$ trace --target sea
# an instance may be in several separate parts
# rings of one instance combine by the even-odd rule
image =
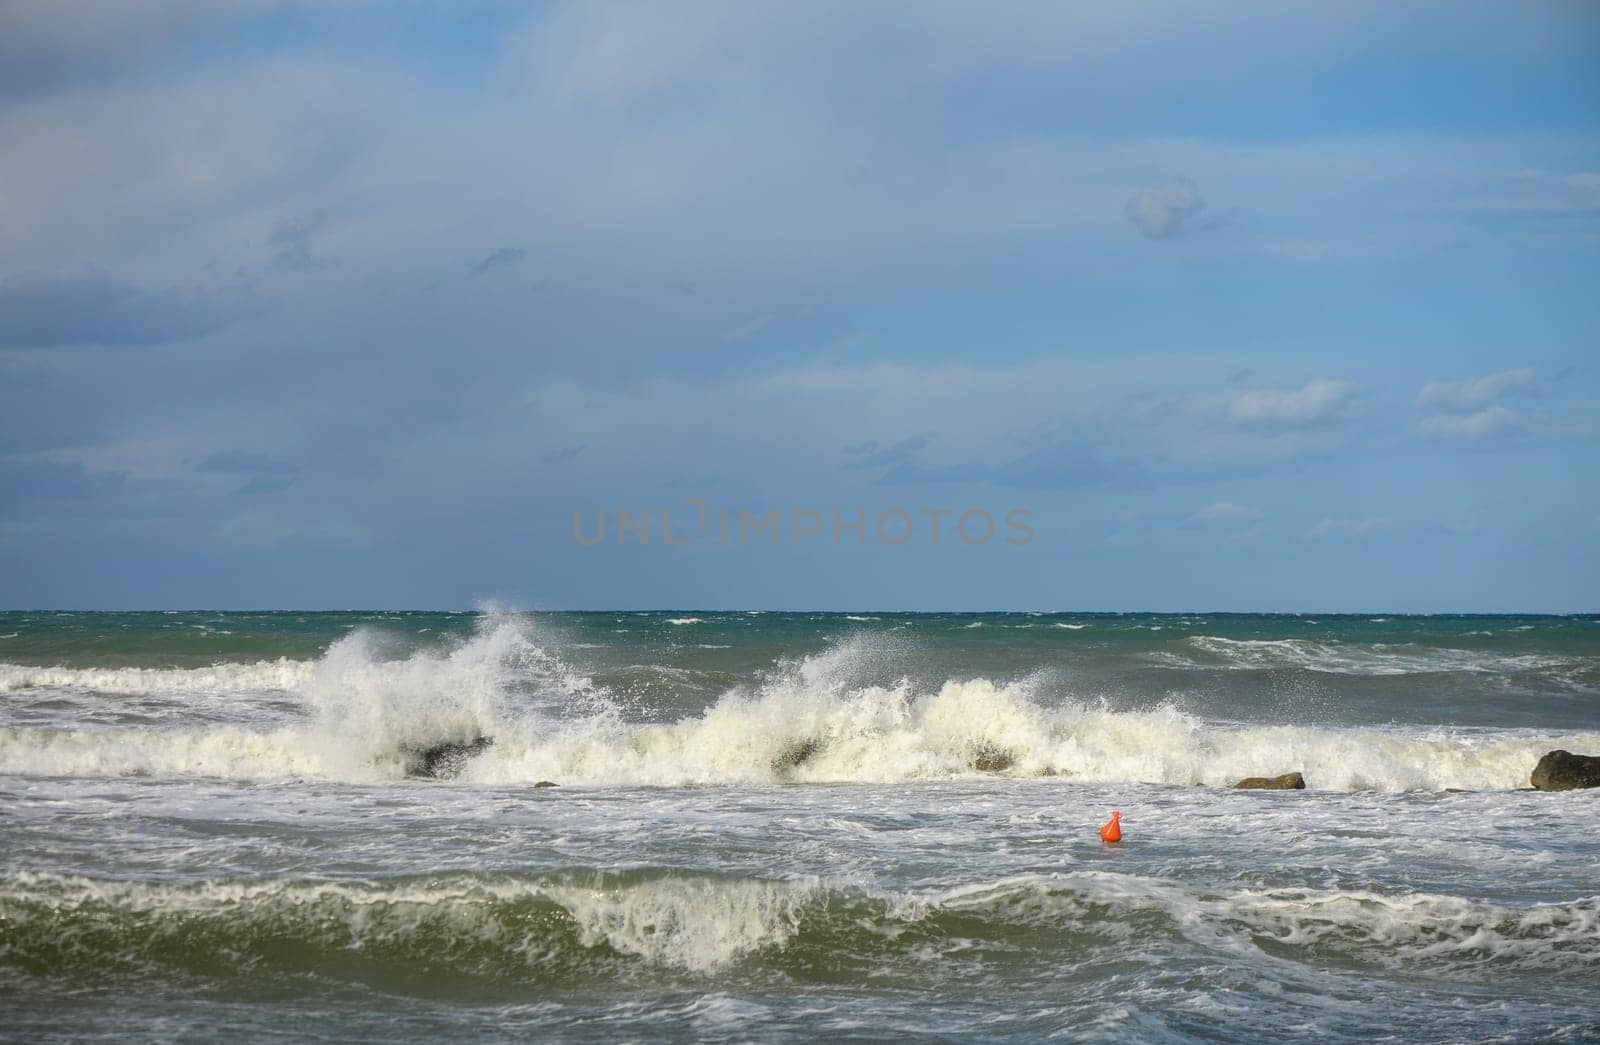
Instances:
[[[1600,617],[1016,613],[520,612],[489,607],[475,612],[0,612],[0,1037],[17,1041],[780,1040],[1365,1041],[1600,1042],[1600,791],[1533,792],[1530,770],[1552,748],[1600,755]],[[1304,790],[1235,790],[1240,778],[1301,772]],[[1113,810],[1121,813],[1122,841],[1098,837]]]

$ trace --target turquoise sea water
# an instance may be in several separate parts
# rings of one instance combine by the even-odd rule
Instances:
[[[1600,754],[1600,618],[1572,617],[681,613],[642,614],[0,613],[0,1034],[21,1038],[510,1037],[717,1039],[933,1037],[1114,1040],[1341,1038],[1595,1040],[1600,1030],[1600,793],[1524,791],[1538,755],[1555,747]],[[414,778],[420,749],[492,738],[452,779]],[[1304,792],[1235,792],[1239,777],[1303,771]],[[1119,808],[1127,840],[1108,847],[1094,833]]]

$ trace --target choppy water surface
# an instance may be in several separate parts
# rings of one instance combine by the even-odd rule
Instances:
[[[793,614],[184,614],[0,613],[0,1034],[21,1037],[326,1037],[871,1038],[899,1035],[1146,1040],[1378,1037],[1582,1041],[1600,1036],[1600,794],[1522,791],[1538,755],[1554,747],[1600,754],[1600,622],[1596,618]],[[494,738],[449,782],[406,777],[418,747]],[[1235,779],[1303,770],[1306,792],[1235,792]],[[1127,841],[1109,848],[1094,833],[1113,807],[1123,812]]]

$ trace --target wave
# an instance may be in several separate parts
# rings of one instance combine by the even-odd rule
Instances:
[[[0,963],[61,968],[181,963],[197,969],[258,964],[267,950],[313,966],[349,953],[418,970],[449,968],[456,972],[520,975],[544,965],[572,965],[593,950],[683,969],[708,970],[764,948],[782,947],[798,928],[798,909],[815,887],[796,883],[635,871],[624,874],[560,874],[542,877],[459,874],[411,880],[216,882],[192,885],[106,881],[46,874],[20,874],[0,885],[0,919],[8,928]]]
[[[1272,954],[1317,964],[1331,959],[1398,968],[1583,969],[1600,968],[1600,897],[1516,907],[1436,894],[1359,889],[1207,888],[1164,879],[1096,871],[1024,876],[921,891],[887,891],[853,881],[811,878],[784,880],[646,868],[623,872],[567,871],[542,874],[454,874],[401,879],[228,881],[187,884],[111,881],[26,872],[0,879],[0,921],[8,927],[0,965],[66,978],[178,969],[211,978],[234,970],[255,980],[272,972],[428,978],[444,974],[516,981],[603,975],[641,964],[692,975],[719,972],[743,963],[814,969],[870,962],[876,967],[925,964],[948,946],[977,943],[980,953],[1001,954],[1023,940],[1053,948],[1061,958],[1092,958],[1097,950],[1121,951],[1136,937],[1147,952],[1186,942],[1220,953]]]
[[[1171,706],[1130,712],[1094,702],[1043,703],[1035,680],[951,679],[929,689],[904,680],[890,684],[864,682],[897,656],[882,637],[860,636],[776,669],[753,688],[730,690],[702,713],[668,722],[639,722],[626,716],[619,699],[538,645],[530,625],[517,618],[487,619],[473,638],[444,653],[424,651],[393,661],[378,640],[358,632],[338,642],[293,683],[304,716],[274,729],[220,722],[202,727],[0,728],[0,773],[33,776],[202,776],[253,780],[304,777],[371,783],[402,778],[418,750],[493,738],[494,744],[464,763],[459,779],[472,784],[517,786],[544,780],[595,787],[931,782],[988,773],[1094,782],[1228,785],[1243,777],[1302,771],[1313,789],[1390,791],[1523,788],[1538,757],[1555,747],[1586,751],[1600,747],[1600,733],[1248,725],[1210,722]]]
[[[45,689],[136,695],[168,695],[258,693],[293,691],[303,686],[316,673],[316,662],[281,659],[250,663],[221,663],[206,667],[186,669],[37,667],[0,662],[0,694]]]
[[[1220,667],[1242,669],[1299,668],[1317,672],[1352,675],[1399,675],[1450,672],[1472,673],[1551,670],[1593,670],[1596,666],[1591,659],[1528,653],[1519,654],[1449,648],[1422,647],[1411,644],[1347,644],[1329,640],[1290,639],[1272,640],[1238,640],[1212,636],[1193,636],[1186,642],[1200,657],[1167,651],[1150,655],[1159,663],[1186,668]]]
[[[1049,876],[1029,875],[952,890],[926,903],[931,913],[973,911],[989,917],[1001,912],[1010,923],[1145,937],[1153,926],[1216,950],[1253,952],[1266,949],[1304,959],[1336,955],[1346,960],[1392,967],[1485,963],[1520,968],[1600,967],[1600,894],[1565,902],[1513,906],[1432,893],[1355,888],[1211,888],[1164,879],[1104,872],[1081,872]]]

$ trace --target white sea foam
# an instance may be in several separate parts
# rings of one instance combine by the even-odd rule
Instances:
[[[0,881],[0,916],[21,932],[42,918],[70,931],[89,921],[109,930],[132,915],[138,935],[146,941],[196,924],[215,923],[233,935],[260,929],[275,938],[297,931],[331,945],[359,950],[422,936],[441,939],[446,950],[476,941],[497,945],[535,966],[550,956],[549,921],[507,914],[506,906],[542,900],[566,911],[584,948],[605,947],[661,965],[706,972],[757,951],[782,948],[798,931],[802,906],[822,893],[816,880],[783,881],[697,876],[663,876],[634,880],[566,875],[540,880],[502,876],[457,875],[421,881],[305,881],[209,882],[198,885],[110,881],[24,872]]]
[[[1559,669],[1586,666],[1587,662],[1548,654],[1517,654],[1461,649],[1425,647],[1404,643],[1353,644],[1307,639],[1239,640],[1213,636],[1193,636],[1186,643],[1201,656],[1162,651],[1151,655],[1154,661],[1180,667],[1223,667],[1251,669],[1294,667],[1326,673],[1362,675],[1398,675],[1455,671],[1476,673],[1515,670]]]
[[[475,637],[453,649],[385,660],[378,642],[360,631],[337,643],[316,663],[282,668],[306,715],[294,724],[255,730],[232,724],[197,728],[0,729],[0,773],[55,776],[196,775],[253,779],[311,776],[356,781],[394,779],[404,773],[404,749],[493,736],[494,746],[465,765],[464,781],[516,785],[544,779],[591,786],[929,781],[976,775],[980,765],[1024,777],[1060,777],[1083,781],[1227,785],[1242,777],[1301,770],[1313,789],[1505,789],[1523,787],[1536,760],[1550,748],[1600,749],[1600,733],[1251,725],[1210,722],[1172,707],[1122,712],[1092,701],[1043,704],[1033,680],[953,679],[933,687],[861,682],[892,658],[879,639],[862,637],[784,666],[752,690],[729,691],[701,714],[663,723],[630,722],[604,692],[539,645],[522,621],[509,618],[487,620]],[[185,687],[202,685],[191,672],[133,673],[130,678]]]
[[[1021,776],[1064,776],[1079,780],[1226,785],[1243,777],[1301,769],[1318,788],[1391,790],[1524,787],[1537,757],[1554,746],[1594,747],[1600,736],[1566,737],[1509,732],[1454,734],[1443,731],[1349,730],[1278,726],[1221,726],[1172,709],[1124,713],[1096,706],[1041,707],[1022,684],[1000,685],[983,679],[947,682],[934,693],[918,696],[905,684],[834,691],[775,686],[753,697],[727,696],[703,715],[664,725],[635,726],[613,718],[571,722],[532,743],[499,745],[467,770],[474,780],[501,782],[546,778],[591,785],[757,783],[780,779],[815,782],[887,782],[942,779],[973,774],[980,756],[998,753],[1012,762],[1008,772]]]
[[[1204,948],[1257,956],[1264,941],[1288,949],[1311,948],[1393,968],[1490,963],[1502,968],[1558,968],[1576,973],[1600,967],[1600,897],[1515,906],[1435,893],[1368,889],[1242,888],[1102,871],[1023,875],[922,891],[887,891],[846,881],[659,874],[517,876],[463,874],[387,881],[215,881],[194,885],[114,881],[25,872],[0,879],[0,909],[16,950],[39,951],[112,945],[103,958],[123,961],[165,939],[192,941],[195,926],[204,946],[248,950],[263,935],[281,946],[285,936],[323,947],[383,953],[427,941],[431,958],[472,962],[500,959],[527,970],[560,958],[564,928],[551,918],[529,917],[528,904],[547,904],[564,914],[580,948],[609,950],[658,965],[706,973],[758,954],[783,951],[815,922],[823,931],[813,939],[845,954],[859,948],[881,960],[907,927],[955,915],[962,921],[1118,938],[1133,934],[1127,914],[1155,915]]]
[[[300,689],[314,674],[318,666],[312,662],[281,659],[248,663],[223,663],[201,668],[181,669],[38,667],[0,663],[0,693],[39,689],[83,691],[136,695],[254,693],[292,691]]]
[[[704,619],[699,617],[681,617],[677,618],[668,618],[667,624],[682,626],[704,623]]]
[[[639,956],[656,963],[706,971],[763,949],[782,948],[798,932],[803,905],[821,890],[812,882],[785,883],[750,879],[712,879],[696,877],[659,879],[620,889],[565,886],[545,887],[546,895],[567,910],[579,927],[580,941],[588,947],[603,942],[621,953]]]
[[[1509,906],[1426,892],[1384,892],[1373,889],[1201,889],[1174,880],[1089,871],[1054,875],[1028,875],[949,890],[923,900],[925,911],[1007,912],[1009,920],[1055,925],[1065,922],[1086,922],[1102,931],[1115,932],[1117,919],[1104,919],[1099,909],[1107,905],[1122,911],[1153,910],[1171,917],[1185,935],[1201,944],[1255,954],[1264,938],[1285,947],[1314,947],[1345,952],[1359,960],[1394,967],[1461,960],[1530,968],[1600,968],[1600,896],[1587,896],[1568,902]]]
[[[284,660],[193,669],[79,669],[0,666],[0,681],[13,690],[88,690],[122,694],[169,695],[189,701],[197,694],[223,696],[269,692],[301,703],[304,722],[265,730],[233,725],[192,728],[0,729],[0,772],[55,776],[188,775],[262,779],[308,776],[358,780],[392,778],[404,772],[404,749],[516,731],[516,717],[544,711],[550,716],[608,705],[589,682],[530,640],[523,620],[495,616],[471,640],[442,653],[423,650],[391,659],[379,638],[359,630],[333,644],[320,660],[309,662]],[[519,700],[513,715],[508,697],[515,686]]]

